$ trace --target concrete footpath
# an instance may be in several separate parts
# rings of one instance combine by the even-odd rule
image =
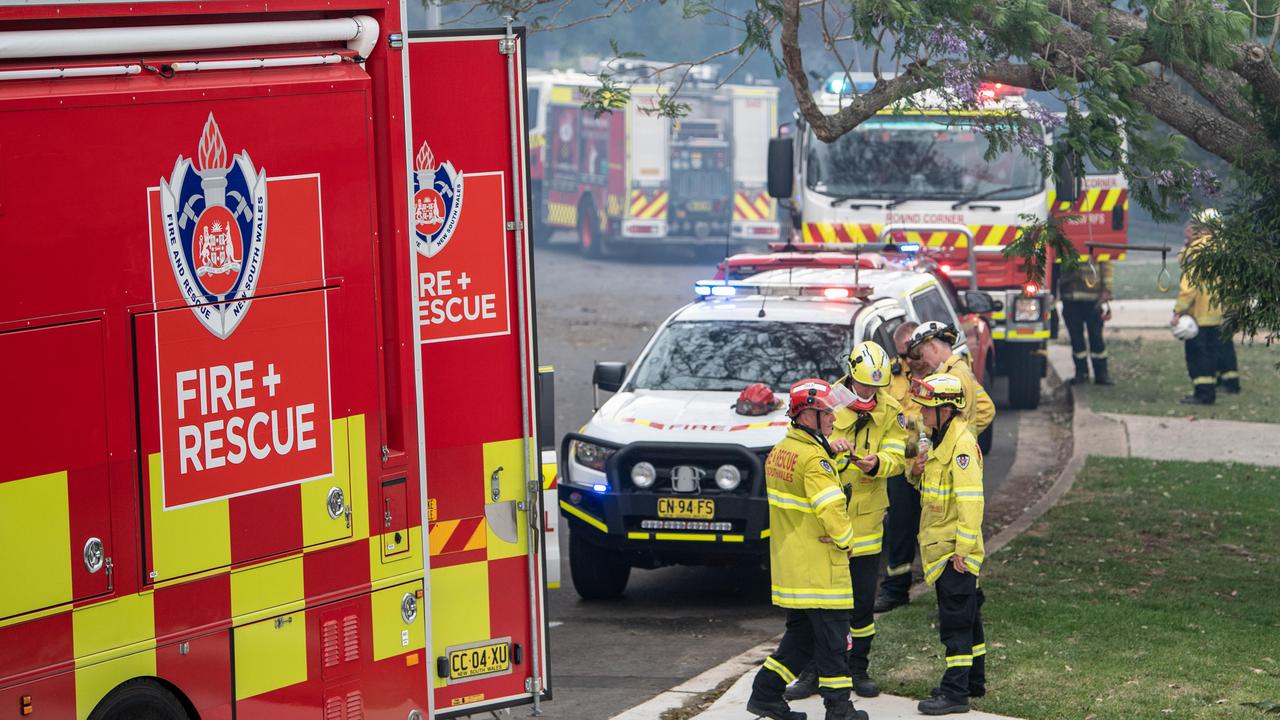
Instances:
[[[1107,322],[1107,329],[1168,328],[1176,296],[1176,292],[1167,298],[1151,299],[1111,300],[1112,319]],[[1071,377],[1070,373],[1063,377]]]
[[[743,720],[754,716],[745,710],[755,672],[749,672],[741,677],[730,689],[705,711],[696,716],[694,720]],[[917,712],[918,700],[882,694],[878,697],[869,699],[853,697],[855,708],[867,712],[871,720],[904,720],[908,718],[917,719],[926,717]],[[807,713],[809,720],[821,720],[825,712],[821,698],[815,696],[791,703],[793,710]],[[972,710],[961,717],[977,720],[999,720],[1006,717]],[[981,704],[980,699],[970,705],[975,708]]]
[[[1170,460],[1238,462],[1280,468],[1280,423],[1250,423],[1224,420],[1103,413],[1096,413],[1089,409],[1087,402],[1088,386],[1073,387],[1074,403],[1073,433],[1076,446],[1084,449],[1087,454],[1110,457],[1137,457],[1158,460]],[[1071,377],[1074,371],[1070,347],[1051,343],[1048,350],[1049,360],[1059,377]]]

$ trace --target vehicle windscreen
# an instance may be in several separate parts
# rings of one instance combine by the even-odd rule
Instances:
[[[634,389],[671,390],[741,391],[748,384],[761,382],[778,392],[784,392],[797,380],[814,377],[833,381],[845,374],[844,361],[854,338],[850,326],[816,323],[787,323],[764,321],[697,321],[672,323],[663,330],[637,368],[633,383]]]
[[[831,144],[823,143],[810,133],[806,163],[808,188],[835,197],[898,199],[905,197],[924,199],[957,199],[983,195],[995,201],[1027,197],[1042,189],[1043,179],[1037,162],[1017,149],[999,153],[991,161],[983,158],[989,146],[987,139],[969,123],[957,118],[886,117],[868,120]]]

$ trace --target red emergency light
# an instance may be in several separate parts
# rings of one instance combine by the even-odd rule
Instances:
[[[997,83],[980,83],[978,90],[978,99],[985,101],[992,101],[997,100],[1003,97],[1014,96],[1022,96],[1027,91],[1023,88],[996,82]]]

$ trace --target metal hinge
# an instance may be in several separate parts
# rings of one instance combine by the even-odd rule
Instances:
[[[391,49],[401,49],[403,46],[403,35],[400,33],[392,33],[387,36],[388,47]]]
[[[346,504],[344,508],[344,512],[346,527],[347,529],[351,529],[352,525],[352,507],[350,504]]]
[[[380,450],[381,454],[381,462],[385,463],[389,460],[390,452],[388,445],[382,445]]]
[[[505,55],[512,55],[515,51],[515,37],[505,37],[499,39],[499,53]]]
[[[530,677],[526,677],[525,682],[525,691],[529,693],[537,693],[541,691],[541,684],[539,678]]]
[[[523,221],[508,221],[506,224],[506,231],[516,231],[524,229],[524,225]]]

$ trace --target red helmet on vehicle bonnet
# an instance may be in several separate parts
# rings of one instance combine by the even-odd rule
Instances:
[[[834,410],[838,405],[832,386],[824,380],[811,378],[799,381],[791,386],[789,395],[790,399],[788,415],[793,418],[806,409],[824,410]]]
[[[770,388],[762,383],[753,383],[745,388],[735,402],[734,409],[739,414],[749,416],[763,416],[775,410],[779,404]]]

